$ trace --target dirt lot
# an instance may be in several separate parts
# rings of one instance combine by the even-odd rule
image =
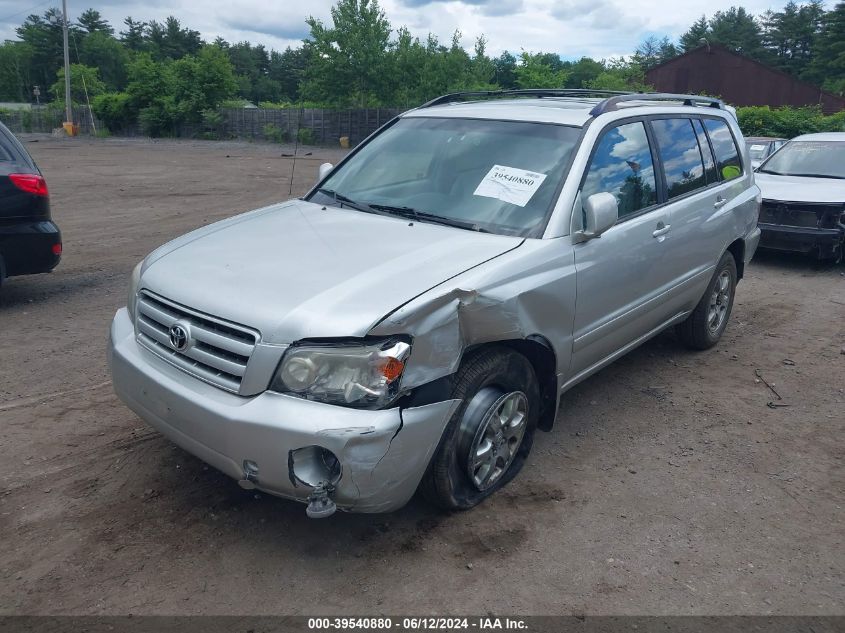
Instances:
[[[689,353],[667,332],[565,395],[555,430],[538,436],[529,465],[514,483],[474,512],[443,516],[418,500],[392,516],[338,515],[320,523],[306,519],[303,506],[246,491],[150,430],[115,398],[109,384],[104,350],[109,321],[124,299],[130,268],[154,247],[194,227],[287,197],[291,162],[274,146],[224,143],[97,141],[29,137],[28,146],[49,180],[55,217],[64,232],[65,257],[54,274],[10,280],[0,295],[0,614],[147,614],[482,613],[559,614],[842,614],[845,597],[843,434],[845,391],[845,267],[820,269],[799,258],[759,256],[740,285],[734,315],[721,345],[706,353]],[[297,163],[294,194],[302,193],[313,180],[319,163],[339,153],[316,149]],[[774,393],[754,375],[757,369],[783,398],[773,409]]]

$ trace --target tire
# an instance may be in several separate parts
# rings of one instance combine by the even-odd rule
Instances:
[[[705,350],[714,346],[720,339],[728,323],[733,306],[737,280],[737,271],[734,256],[729,252],[725,252],[718,264],[715,272],[703,296],[694,310],[687,319],[676,327],[677,336],[687,347],[697,350]],[[714,318],[718,319],[714,324]]]
[[[512,480],[522,468],[531,449],[540,409],[540,395],[538,382],[531,364],[525,357],[504,347],[485,349],[468,357],[457,372],[453,383],[452,398],[462,401],[447,425],[420,485],[420,491],[429,502],[445,510],[465,510],[475,506]],[[480,459],[481,465],[470,463],[470,453],[482,453],[488,446],[490,459]],[[501,427],[497,421],[506,416],[510,421]],[[496,417],[492,415],[494,411],[503,414]]]

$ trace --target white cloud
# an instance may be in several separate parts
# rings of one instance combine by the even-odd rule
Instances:
[[[462,43],[469,49],[477,36],[487,35],[489,52],[497,54],[504,50],[556,52],[567,58],[593,57],[598,59],[631,54],[641,40],[652,34],[667,35],[675,39],[698,17],[735,5],[737,0],[699,0],[640,2],[635,3],[625,0],[382,0],[381,4],[394,27],[407,25],[416,36],[425,37],[430,30],[446,43],[456,29],[463,33]],[[232,42],[246,40],[278,49],[297,45],[307,31],[304,21],[310,14],[327,21],[332,0],[205,0],[201,3],[185,0],[91,0],[71,7],[71,19],[88,6],[94,6],[110,21],[117,31],[121,30],[123,18],[130,14],[134,19],[162,21],[172,13],[186,26],[200,31],[205,39],[212,40],[218,35]],[[14,29],[29,13],[42,13],[48,6],[61,4],[56,0],[40,4],[36,0],[0,0],[0,39],[15,38]],[[743,0],[744,7],[756,15],[773,6],[770,0]]]

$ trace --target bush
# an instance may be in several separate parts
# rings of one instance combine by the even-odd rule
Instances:
[[[297,137],[300,144],[305,145],[312,145],[316,143],[315,135],[312,129],[308,128],[300,128],[298,131]]]
[[[141,109],[138,116],[139,123],[144,134],[152,137],[159,136],[171,136],[175,135],[176,125],[181,122],[181,115],[173,97],[163,97],[152,104]]]
[[[799,108],[787,107],[772,109],[768,106],[738,107],[737,112],[740,127],[746,136],[768,136],[790,138],[803,134],[826,131],[845,131],[845,113],[842,112],[831,116],[825,116],[818,107],[803,107]]]
[[[104,124],[108,129],[118,132],[130,126],[136,119],[136,114],[131,106],[129,96],[125,93],[105,93],[94,98],[91,105],[93,112]]]
[[[285,143],[288,139],[287,131],[273,124],[267,124],[263,126],[263,133],[266,138],[277,143]]]
[[[213,109],[206,109],[202,111],[202,121],[205,128],[204,132],[204,136],[209,139],[214,139],[219,138],[219,132],[224,120],[223,114],[219,110]]]

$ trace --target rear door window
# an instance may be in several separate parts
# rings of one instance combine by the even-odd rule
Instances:
[[[701,150],[691,120],[687,118],[659,119],[651,121],[655,135],[666,181],[668,199],[672,199],[703,187],[707,184]]]
[[[704,124],[714,150],[717,163],[718,172],[722,180],[731,180],[742,175],[742,164],[740,158],[740,153],[732,133],[726,122],[718,119],[704,119]]]
[[[596,193],[607,192],[617,197],[620,219],[657,203],[655,174],[651,151],[644,124],[639,121],[621,125],[607,130],[599,140],[587,171],[582,193],[583,200]]]

